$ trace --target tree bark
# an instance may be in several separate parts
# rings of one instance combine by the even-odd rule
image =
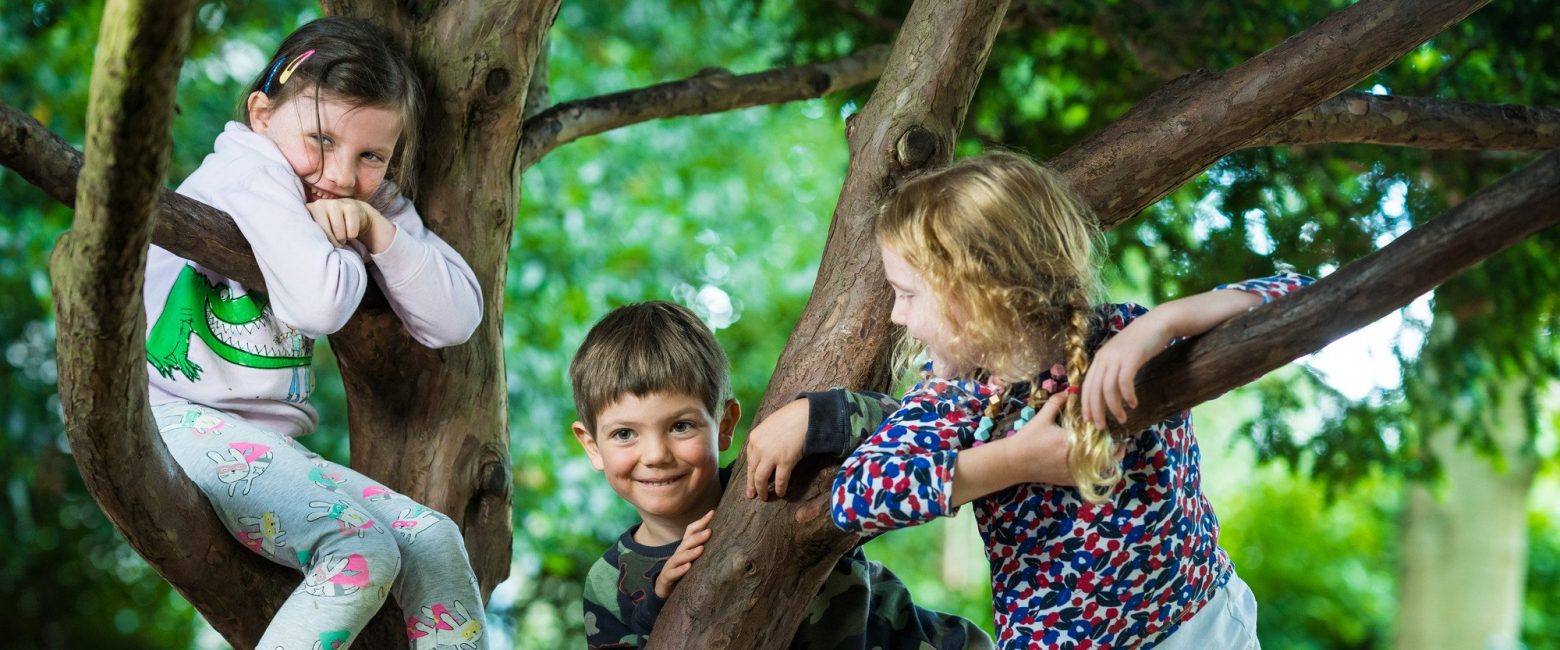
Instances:
[[[530,79],[559,2],[407,3],[378,0],[367,2],[327,2],[327,11],[368,16],[394,28],[411,47],[411,60],[422,75],[428,98],[422,136],[423,156],[416,168],[420,191],[416,201],[423,221],[462,254],[477,276],[484,298],[484,321],[466,344],[433,351],[413,341],[383,301],[366,302],[345,328],[330,337],[347,390],[353,467],[449,516],[461,525],[470,558],[485,595],[508,575],[512,552],[511,495],[507,393],[501,341],[507,255],[518,202],[520,125]]]
[[[1427,98],[1386,96],[1359,92],[1346,92],[1268,130],[1246,146],[1260,146],[1335,143],[1367,143],[1430,149],[1544,151],[1560,148],[1560,108],[1476,104]]]
[[[187,479],[162,444],[149,410],[144,345],[146,327],[142,291],[151,218],[167,166],[175,87],[193,13],[193,1],[112,0],[106,5],[94,65],[88,112],[85,165],[66,165],[72,173],[79,170],[75,221],[56,246],[49,265],[57,309],[59,388],[68,441],[86,487],[131,545],[218,626],[230,622],[233,584],[277,584],[284,570],[248,562],[223,567],[223,580],[213,582],[207,549],[237,547],[213,516],[201,493]],[[249,619],[259,619],[252,612],[273,610],[280,599],[257,598],[243,604]],[[253,624],[237,637],[253,641]]]
[[[834,215],[813,295],[783,354],[759,412],[760,418],[804,388],[833,385],[886,387],[889,382],[890,327],[881,307],[889,298],[871,231],[872,221],[885,194],[909,174],[948,163],[971,98],[1007,7],[1006,0],[947,2],[923,0],[913,5],[895,42],[886,70],[871,99],[846,127],[852,159]],[[827,516],[827,479],[799,484],[788,500],[748,501],[739,489],[728,490],[716,516],[717,530],[693,571],[679,584],[658,619],[650,648],[783,648],[790,642],[806,607],[838,557],[858,541],[838,531]],[[730,483],[739,486],[745,479],[745,462],[739,459]]]

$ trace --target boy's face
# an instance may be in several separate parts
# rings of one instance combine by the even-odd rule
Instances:
[[[741,410],[735,400],[728,400],[717,420],[700,399],[690,395],[655,393],[645,396],[625,395],[598,413],[594,433],[575,421],[573,431],[597,470],[602,471],[615,492],[635,506],[646,523],[681,528],[714,507],[719,500],[718,452],[728,448]]]

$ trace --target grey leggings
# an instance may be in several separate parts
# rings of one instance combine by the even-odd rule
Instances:
[[[407,617],[406,630],[413,649],[484,649],[484,608],[459,529],[450,519],[352,470],[321,458],[289,437],[252,425],[226,412],[182,401],[153,407],[159,429],[171,454],[207,497],[224,526],[246,547],[272,561],[302,571],[304,580],[274,616],[257,646],[258,650],[304,650],[346,648],[392,592]]]

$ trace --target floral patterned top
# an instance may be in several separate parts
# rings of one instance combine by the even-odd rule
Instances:
[[[993,603],[999,648],[1152,648],[1199,611],[1233,573],[1232,561],[1218,543],[1218,521],[1200,486],[1200,455],[1188,411],[1181,411],[1137,433],[1128,443],[1123,461],[1124,477],[1106,502],[1093,506],[1082,500],[1076,488],[1033,483],[1019,484],[972,501],[992,574]],[[842,465],[834,486],[832,514],[837,525],[850,532],[869,533],[915,525],[949,513],[955,459],[960,450],[976,444],[974,432],[993,387],[980,381],[929,377],[906,392],[899,409]],[[1269,301],[1312,283],[1309,277],[1286,274],[1217,287],[1246,291]],[[1148,311],[1136,304],[1101,305],[1105,340]],[[1004,399],[1007,414],[1021,407],[1028,386],[1010,386]]]

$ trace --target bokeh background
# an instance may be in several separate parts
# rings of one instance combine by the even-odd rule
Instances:
[[[1551,228],[1367,329],[1196,411],[1206,485],[1223,524],[1222,542],[1259,598],[1261,642],[1269,648],[1391,648],[1406,590],[1447,577],[1516,570],[1525,584],[1513,647],[1560,648],[1560,487],[1557,475],[1556,323],[1560,233]],[[731,355],[736,393],[751,414],[809,293],[847,163],[843,121],[867,100],[870,86],[828,98],[634,126],[566,145],[525,174],[507,282],[505,334],[514,475],[515,564],[490,604],[491,627],[516,648],[570,648],[584,644],[578,597],[589,564],[635,517],[592,469],[571,437],[567,363],[589,325],[614,306],[652,298],[681,301],[702,315]],[[8,171],[0,170],[0,548],[0,599],[13,623],[2,646],[22,648],[222,648],[221,638],[126,546],[83,489],[61,430],[47,257],[72,215]],[[1535,156],[1529,153],[1432,152],[1361,145],[1328,145],[1238,151],[1109,236],[1111,297],[1151,304],[1225,281],[1290,269],[1320,277],[1382,245]],[[998,143],[1049,158],[1122,114],[1173,70],[1230,68],[1345,5],[1337,0],[1207,3],[1101,0],[1085,3],[1035,3],[1024,26],[1000,35],[969,117],[961,155]],[[742,73],[839,56],[893,35],[869,16],[902,16],[904,2],[565,0],[551,35],[549,66],[553,101],[580,98],[687,76],[712,65]],[[1512,0],[1485,9],[1362,83],[1358,90],[1495,103],[1560,105],[1559,6],[1551,0]],[[236,0],[201,4],[179,89],[170,185],[194,169],[275,44],[319,9],[305,0]],[[21,1],[0,4],[0,98],[80,146],[100,1]],[[908,581],[920,602],[991,624],[985,566],[970,517],[966,516],[882,537],[867,550]],[[325,417],[310,446],[347,461],[344,402],[327,345],[321,345],[318,406]],[[1497,508],[1515,511],[1526,524],[1454,547],[1433,547]],[[1449,588],[1484,590],[1475,578]]]

